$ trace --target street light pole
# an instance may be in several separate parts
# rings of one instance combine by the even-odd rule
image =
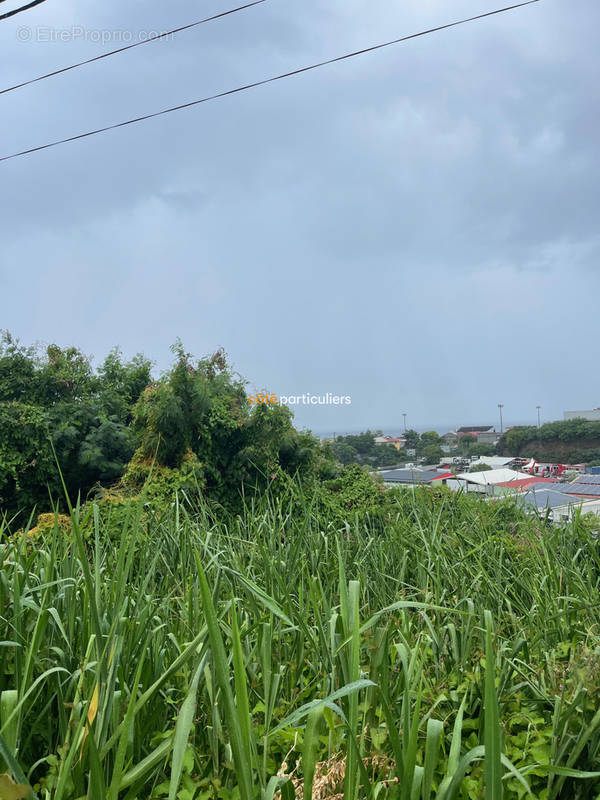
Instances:
[[[498,406],[500,413],[500,419],[501,435],[503,432],[503,421],[502,410],[504,406],[504,405],[500,403]]]
[[[406,433],[407,428],[406,427],[406,418],[407,414],[405,413],[402,414],[404,421],[404,432]]]
[[[536,406],[537,410],[538,422],[538,428],[542,427],[541,426],[540,413],[541,407],[542,406],[538,405]]]

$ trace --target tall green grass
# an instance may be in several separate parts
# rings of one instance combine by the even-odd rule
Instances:
[[[594,798],[600,794],[600,545],[584,522],[549,529],[500,504],[486,504],[475,498],[417,492],[399,496],[393,515],[384,522],[354,516],[340,531],[331,524],[315,499],[284,503],[267,497],[238,516],[213,515],[207,507],[190,510],[178,502],[160,512],[139,501],[124,510],[105,504],[73,510],[70,535],[57,527],[35,538],[1,532],[0,557],[0,758],[8,775],[42,800],[253,798],[325,797],[448,800],[455,798]]]

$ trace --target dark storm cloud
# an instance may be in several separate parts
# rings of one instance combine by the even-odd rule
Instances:
[[[323,430],[400,424],[403,410],[418,424],[488,420],[501,400],[515,420],[531,417],[538,402],[555,418],[567,407],[599,405],[600,378],[587,368],[590,355],[573,356],[568,343],[594,335],[600,292],[598,210],[598,55],[594,32],[600,10],[593,2],[543,2],[161,119],[0,165],[3,197],[3,245],[0,258],[0,324],[24,338],[77,344],[101,357],[116,342],[129,353],[142,350],[166,366],[169,344],[179,335],[199,356],[224,344],[237,366],[256,386],[289,395],[302,392],[352,394],[351,408],[296,410],[299,423]],[[270,0],[255,9],[2,97],[2,154],[169,106],[365,46],[493,8],[480,0],[444,3],[295,0]],[[212,3],[201,10],[190,3],[48,3],[0,30],[4,85],[109,49],[93,42],[17,42],[20,26],[142,31],[166,29],[234,5]]]

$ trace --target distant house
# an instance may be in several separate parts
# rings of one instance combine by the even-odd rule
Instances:
[[[580,418],[584,419],[588,421],[600,421],[600,407],[592,410],[574,411],[570,411],[564,412],[564,420],[566,421],[575,419]]]
[[[447,445],[451,446],[456,444],[459,438],[458,434],[456,430],[453,430],[448,432],[441,437]]]
[[[398,451],[404,448],[406,444],[406,439],[403,437],[378,436],[374,438],[374,445],[387,445],[385,444],[393,445]]]
[[[459,438],[463,436],[468,435],[478,438],[481,433],[492,431],[493,426],[465,426],[458,428],[456,432]]]
[[[501,433],[495,430],[490,431],[482,431],[477,434],[477,440],[479,444],[488,444],[492,446],[496,445],[500,439]]]
[[[407,487],[423,485],[446,485],[448,480],[454,478],[453,472],[445,471],[440,472],[433,470],[405,469],[398,469],[381,472],[383,478],[384,486],[391,487],[397,487],[402,486]]]

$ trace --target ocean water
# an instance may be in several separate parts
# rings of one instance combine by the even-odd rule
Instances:
[[[313,433],[321,438],[332,438],[334,435],[339,436],[356,435],[365,431],[368,429],[374,431],[381,430],[383,434],[394,437],[402,437],[403,427],[396,424],[388,426],[382,425],[368,425],[362,428],[355,428],[348,430],[325,431],[319,430],[313,430]],[[475,423],[453,423],[443,424],[435,423],[423,426],[412,426],[407,421],[407,427],[412,428],[421,434],[427,431],[436,431],[440,436],[452,430],[454,430],[467,424],[472,424],[483,425],[487,424],[485,420],[483,422]],[[537,426],[537,420],[520,420],[515,422],[511,420],[503,428],[518,426]],[[499,430],[499,422],[491,422],[492,429]]]

